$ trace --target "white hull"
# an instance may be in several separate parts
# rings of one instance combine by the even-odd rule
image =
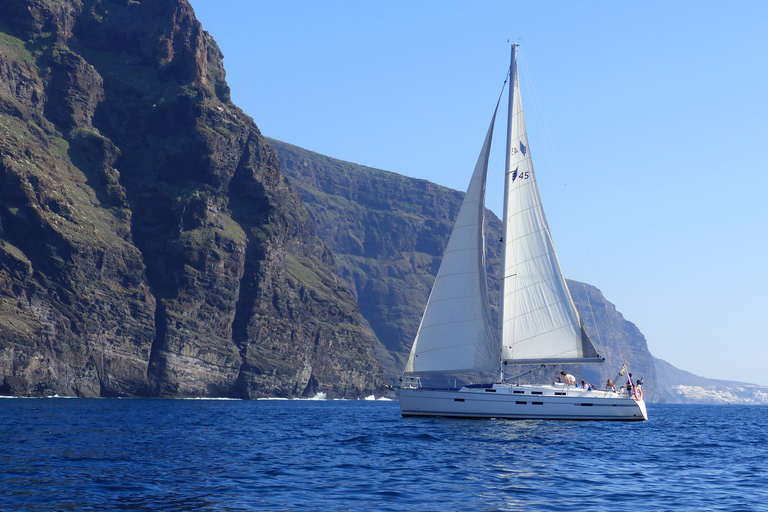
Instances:
[[[605,390],[584,390],[578,387],[495,384],[491,387],[465,387],[458,389],[401,388],[399,394],[401,414],[405,416],[436,416],[470,418],[539,419],[640,421],[648,419],[644,401]]]

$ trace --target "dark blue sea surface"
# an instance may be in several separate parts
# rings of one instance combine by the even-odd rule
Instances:
[[[649,405],[650,420],[642,423],[547,421],[465,420],[433,418],[401,418],[397,401],[230,401],[99,399],[4,399],[0,403],[0,511],[237,511],[260,510],[289,511],[489,511],[544,510],[549,511],[768,510],[768,406]]]

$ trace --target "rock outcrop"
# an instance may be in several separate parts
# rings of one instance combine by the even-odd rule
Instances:
[[[60,394],[84,396],[305,396],[324,391],[328,396],[361,396],[381,385],[381,372],[374,351],[381,350],[344,282],[336,277],[334,257],[316,234],[311,217],[281,172],[275,151],[267,144],[253,121],[230,101],[220,50],[197,21],[187,0],[122,1],[118,0],[4,0],[0,5],[0,375],[0,393],[30,395]]]

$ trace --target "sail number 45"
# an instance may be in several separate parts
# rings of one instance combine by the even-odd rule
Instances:
[[[511,178],[513,182],[517,179],[528,179],[530,176],[529,171],[518,172],[517,168],[513,170],[515,171],[511,171]]]

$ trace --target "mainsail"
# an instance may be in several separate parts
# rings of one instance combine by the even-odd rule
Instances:
[[[583,328],[560,268],[540,198],[529,148],[521,100],[517,70],[516,48],[513,44],[512,69],[513,80],[510,97],[505,188],[503,291],[501,322],[502,359],[512,364],[586,362],[602,361]]]
[[[499,366],[499,345],[490,318],[485,259],[485,240],[484,233],[486,176],[494,123],[498,106],[498,102],[484,143],[445,252],[429,298],[404,373],[484,371],[497,371]]]

